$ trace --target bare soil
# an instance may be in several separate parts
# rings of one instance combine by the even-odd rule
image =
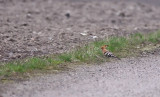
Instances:
[[[160,28],[160,6],[154,6],[148,3],[140,2],[139,3],[131,1],[125,0],[118,1],[116,0],[112,1],[112,0],[55,0],[0,0],[0,61],[7,61],[24,58],[28,56],[36,56],[48,54],[52,54],[64,52],[76,47],[82,44],[97,40],[97,39],[106,38],[112,35],[124,35],[136,32],[145,32],[145,33],[154,31]]]

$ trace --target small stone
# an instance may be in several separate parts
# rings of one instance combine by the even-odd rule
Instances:
[[[9,55],[9,57],[13,57],[13,52],[10,52]]]
[[[71,14],[71,11],[70,10],[66,10],[65,15],[67,18],[70,18]]]
[[[37,32],[35,31],[31,32],[34,34],[37,34]]]
[[[125,12],[118,12],[117,14],[119,15],[117,16],[124,17],[126,16]]]
[[[111,20],[111,23],[116,23],[116,20]]]
[[[52,19],[48,16],[44,18],[48,21],[51,21]]]
[[[31,41],[34,41],[36,39],[34,38],[30,38]]]
[[[68,18],[70,18],[70,13],[66,13],[65,16]]]
[[[136,48],[140,48],[138,45]]]
[[[21,58],[21,55],[18,55],[15,57],[20,58]]]
[[[88,34],[86,33],[79,33],[83,36],[86,36]]]
[[[53,40],[53,38],[52,37],[48,37],[49,40]]]
[[[135,27],[134,30],[138,30],[138,27]]]
[[[27,23],[23,23],[23,24],[20,25],[22,26],[28,26],[28,24]]]
[[[70,31],[72,29],[70,28],[66,28],[66,30]]]
[[[9,38],[9,41],[13,42],[17,41],[11,38],[10,40]]]
[[[146,24],[143,26],[147,27],[149,25]]]
[[[92,36],[93,39],[99,38],[96,36]]]
[[[27,14],[26,16],[27,18],[31,18],[31,14]]]

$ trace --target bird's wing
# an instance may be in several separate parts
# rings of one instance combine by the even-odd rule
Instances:
[[[113,53],[112,53],[108,51],[104,53],[105,56],[110,57],[114,57]]]

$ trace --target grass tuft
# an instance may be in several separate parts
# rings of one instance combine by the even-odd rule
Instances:
[[[153,33],[155,34],[149,34],[148,41],[153,43],[157,43],[158,42],[160,38],[158,33]]]
[[[128,40],[124,37],[114,37],[110,38],[108,42],[109,44],[109,45],[108,49],[113,52],[116,51],[118,51],[125,47],[126,47],[127,41]]]
[[[58,56],[58,60],[59,59],[65,62],[71,62],[72,61],[71,57],[72,59],[72,55],[69,53],[63,53],[65,54],[61,54]]]
[[[129,39],[131,44],[134,45],[139,44],[143,42],[144,42],[146,37],[140,33],[135,33],[137,34],[132,34]]]

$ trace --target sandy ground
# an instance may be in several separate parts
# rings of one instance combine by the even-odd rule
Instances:
[[[122,59],[121,61],[111,62],[106,63],[99,65],[86,66],[86,65],[79,66],[73,71],[63,73],[54,75],[48,75],[31,79],[31,80],[15,84],[10,86],[8,90],[4,92],[3,97],[159,97],[160,93],[160,53],[157,55],[151,55],[147,57],[139,58],[141,57],[135,58],[130,58]]]
[[[64,52],[76,47],[84,43],[107,37],[111,35],[123,35],[132,33],[137,32],[145,32],[145,33],[149,32],[154,31],[160,28],[160,6],[152,6],[155,4],[160,4],[158,0],[153,0],[151,4],[147,3],[150,0],[146,0],[147,2],[143,2],[139,3],[133,2],[135,0],[1,0],[0,3],[0,61],[6,61],[24,58],[28,56],[34,56]]]

